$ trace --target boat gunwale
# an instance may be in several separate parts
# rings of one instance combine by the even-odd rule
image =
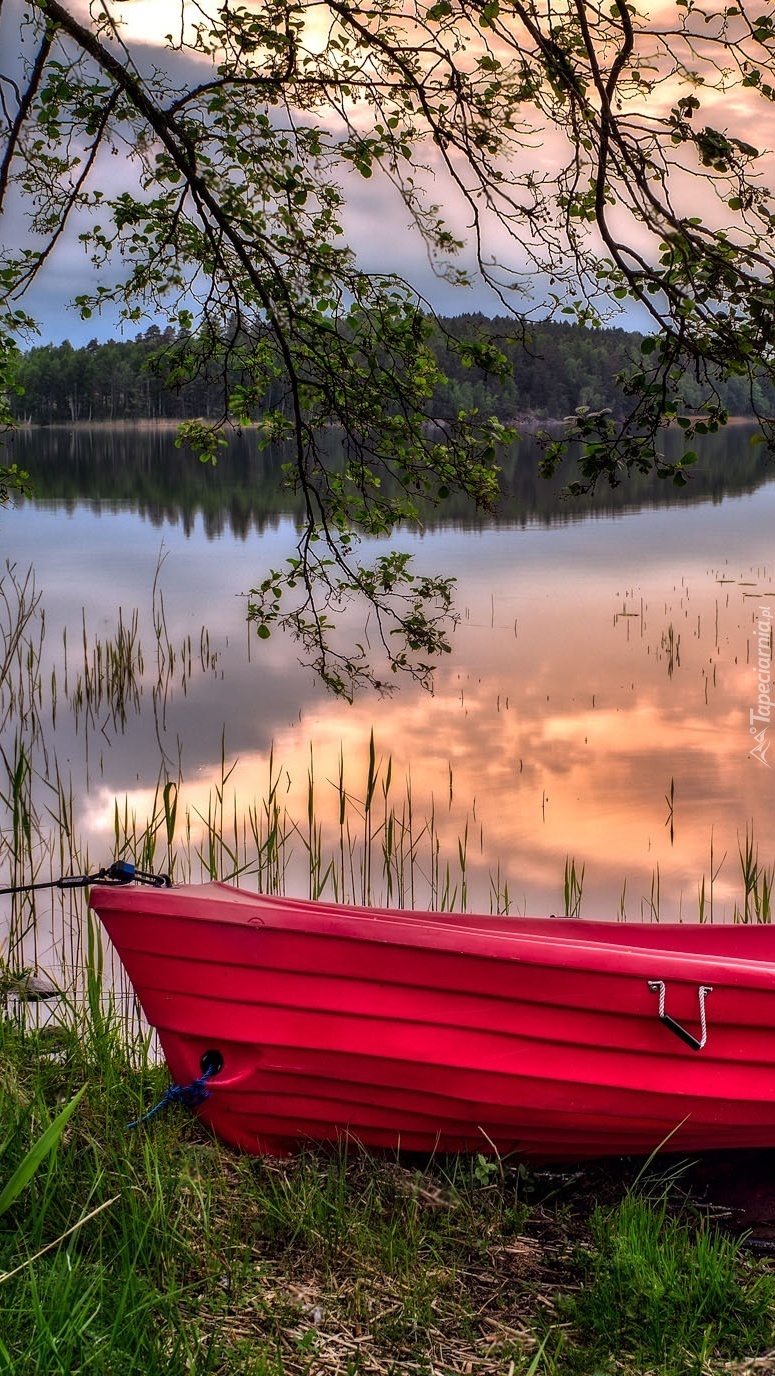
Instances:
[[[700,950],[606,942],[597,935],[603,923],[595,923],[596,932],[585,937],[581,931],[575,941],[563,933],[520,932],[432,922],[433,914],[380,909],[366,910],[334,904],[316,904],[307,900],[276,900],[278,918],[233,919],[223,914],[177,909],[194,897],[200,906],[210,900],[202,896],[202,888],[219,888],[226,896],[236,892],[248,907],[253,895],[220,884],[167,890],[129,890],[94,885],[88,902],[108,928],[113,917],[131,922],[138,918],[210,925],[215,933],[231,926],[235,929],[349,942],[356,938],[360,945],[431,952],[468,959],[481,959],[599,974],[614,978],[630,977],[688,983],[722,982],[733,987],[748,980],[753,988],[775,989],[775,927],[773,931],[773,955],[771,960]],[[213,963],[213,953],[196,957],[189,947],[175,956],[177,960]],[[133,946],[130,940],[128,949],[153,951],[154,945]],[[244,962],[226,958],[220,961],[224,967]],[[122,939],[113,941],[121,954]],[[755,930],[741,925],[739,931]],[[563,959],[551,958],[561,951]]]

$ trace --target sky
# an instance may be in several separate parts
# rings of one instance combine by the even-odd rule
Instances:
[[[375,174],[368,182],[355,173],[344,173],[342,184],[347,199],[343,219],[347,239],[365,270],[397,274],[405,277],[438,313],[452,315],[476,310],[492,315],[502,311],[501,303],[478,274],[470,246],[459,256],[458,265],[471,271],[472,286],[457,288],[435,276],[418,232],[410,225],[408,212],[386,180]],[[39,342],[60,342],[67,337],[74,345],[118,335],[117,313],[112,310],[83,322],[69,303],[75,295],[93,285],[94,272],[83,246],[77,240],[77,225],[60,242],[42,274],[25,298],[24,306],[40,323]],[[124,0],[113,7],[122,18],[126,40],[141,67],[149,67],[163,56],[159,43],[179,12],[171,0]],[[761,125],[761,100],[756,118],[738,93],[724,104],[716,100],[713,114],[722,129],[732,119],[736,133],[767,146],[775,146],[775,117],[766,128]],[[465,209],[455,198],[437,163],[426,174],[427,187],[462,238],[468,236]],[[551,170],[560,153],[562,133],[540,137],[526,153],[539,173]],[[107,190],[124,188],[131,173],[122,158],[105,158],[100,166],[100,180]],[[19,205],[11,205],[3,226],[5,247],[23,243],[27,232]],[[18,25],[19,0],[11,0],[11,8],[3,13],[0,47],[7,53],[14,22]],[[615,323],[631,328],[646,328],[646,312],[630,306]],[[664,22],[676,8],[665,0],[652,0],[650,10],[654,24]],[[694,184],[686,205],[694,210],[691,197],[700,200],[696,208],[703,213],[702,182]],[[535,284],[532,304],[540,304],[548,283],[539,277]],[[89,12],[82,0],[73,0],[72,10],[85,20]],[[200,79],[203,64],[192,59],[189,65],[194,80]],[[488,247],[500,252],[505,237],[495,235]],[[144,326],[131,324],[123,329],[130,337]],[[659,103],[675,95],[662,92]]]
[[[452,315],[480,311],[487,315],[502,314],[503,308],[493,291],[477,275],[472,255],[467,255],[474,281],[471,287],[456,287],[434,276],[419,234],[410,225],[403,207],[397,206],[387,187],[380,188],[377,176],[365,184],[359,177],[354,185],[343,218],[348,242],[357,254],[360,265],[370,273],[395,273],[406,278],[440,315]],[[60,343],[66,338],[75,346],[82,346],[94,338],[133,337],[145,326],[119,323],[117,310],[108,310],[84,322],[71,304],[72,297],[92,286],[95,277],[86,254],[76,235],[70,234],[24,299],[24,308],[39,321],[40,335],[34,343]]]

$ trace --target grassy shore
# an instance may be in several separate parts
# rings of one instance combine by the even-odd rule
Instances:
[[[65,1103],[87,1086],[60,1139],[0,1218],[0,1373],[7,1376],[353,1376],[375,1373],[486,1376],[632,1376],[774,1371],[775,1272],[771,1261],[746,1255],[688,1196],[679,1177],[641,1176],[628,1163],[573,1171],[529,1170],[514,1161],[376,1159],[358,1151],[309,1151],[288,1162],[238,1156],[212,1140],[186,1110],[169,1109],[132,1131],[124,1126],[160,1098],[168,1077],[137,1045],[128,1052],[110,1019],[82,1017],[66,1027],[26,1033],[11,1017],[0,1021],[0,1192]]]

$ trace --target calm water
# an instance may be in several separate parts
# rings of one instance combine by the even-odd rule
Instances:
[[[39,498],[0,515],[4,556],[22,578],[32,565],[45,619],[34,740],[18,704],[3,725],[4,773],[25,745],[35,763],[30,792],[37,817],[33,845],[42,876],[67,862],[58,809],[51,807],[56,772],[72,798],[72,834],[94,864],[108,863],[114,855],[116,810],[143,825],[153,812],[161,779],[180,779],[177,828],[192,857],[219,800],[236,829],[266,794],[271,751],[284,808],[301,826],[285,878],[289,892],[308,893],[305,845],[309,759],[314,761],[315,809],[325,844],[338,845],[338,770],[355,804],[364,798],[371,732],[384,771],[392,758],[391,797],[396,808],[410,789],[417,851],[415,902],[422,906],[443,895],[439,872],[449,863],[454,901],[486,909],[508,896],[512,911],[561,912],[566,858],[583,868],[583,915],[696,920],[702,879],[718,921],[744,902],[739,849],[753,833],[762,867],[773,863],[774,727],[761,720],[758,759],[749,716],[757,707],[760,629],[775,615],[775,476],[740,427],[718,442],[689,498],[670,505],[664,486],[609,493],[609,510],[564,507],[534,475],[529,449],[506,467],[512,494],[495,522],[483,523],[461,508],[454,521],[395,537],[423,569],[456,574],[460,620],[431,696],[407,681],[391,699],[364,695],[351,706],[327,696],[281,636],[260,643],[246,625],[244,593],[294,548],[293,512],[277,502],[272,464],[240,440],[217,474],[203,472],[160,435],[25,435],[17,444],[16,460],[37,472]],[[84,698],[85,664],[134,617],[142,663],[123,702]],[[2,860],[8,874],[12,817],[5,808]]]

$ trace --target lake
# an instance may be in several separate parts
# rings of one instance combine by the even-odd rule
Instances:
[[[579,908],[583,916],[645,920],[727,920],[767,903],[773,857],[774,769],[768,698],[774,597],[775,472],[742,425],[708,442],[696,480],[685,494],[645,478],[574,506],[535,475],[535,448],[526,440],[503,466],[508,494],[496,518],[485,520],[461,505],[430,518],[423,531],[400,530],[391,543],[412,553],[420,570],[455,574],[459,620],[430,694],[408,679],[391,696],[361,695],[351,705],[327,694],[281,634],[263,643],[246,621],[246,592],[294,549],[293,501],[277,491],[277,463],[241,435],[214,472],[175,450],[169,432],[98,429],[21,433],[12,457],[35,476],[37,496],[0,513],[4,556],[19,585],[32,567],[39,602],[27,625],[25,655],[8,663],[4,681],[2,882],[55,877],[72,866],[109,864],[117,853],[173,869],[177,878],[241,871],[246,886],[276,882],[292,893],[544,914]],[[5,570],[3,621],[6,647],[16,606],[11,574]],[[271,856],[264,846],[274,818],[285,839]],[[14,861],[14,825],[29,837]],[[14,941],[34,914],[16,921]]]

